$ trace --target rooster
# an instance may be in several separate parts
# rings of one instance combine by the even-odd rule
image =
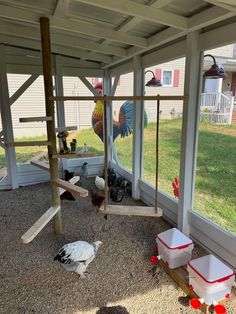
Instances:
[[[129,101],[125,101],[127,102],[124,102],[120,109],[119,114],[119,121],[117,121],[113,120],[113,141],[120,135],[122,138],[129,135],[133,133],[133,102]],[[99,100],[97,102],[96,100],[96,105],[92,114],[92,124],[94,131],[99,137],[103,142],[103,102]],[[100,82],[95,85],[95,90],[97,90],[100,96],[104,95],[103,94],[103,86]],[[145,111],[144,113],[144,122],[145,128],[147,125],[147,116]]]
[[[68,271],[73,271],[79,274],[81,278],[85,278],[90,274],[86,272],[86,270],[89,264],[93,261],[96,256],[98,249],[102,244],[102,242],[100,241],[93,242],[91,245],[90,243],[83,241],[77,241],[72,243],[66,244],[59,250],[58,254],[54,257],[54,261],[56,260],[60,262]]]

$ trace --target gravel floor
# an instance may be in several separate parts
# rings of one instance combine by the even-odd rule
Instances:
[[[149,257],[152,251],[156,234],[172,227],[161,218],[157,219],[150,219],[138,217],[115,217],[109,216],[107,222],[103,217],[95,215],[95,209],[91,203],[90,197],[83,199],[78,199],[74,202],[64,201],[62,207],[64,230],[61,236],[54,236],[52,223],[48,224],[32,243],[25,245],[21,242],[20,237],[50,206],[50,189],[49,184],[40,184],[6,192],[0,192],[1,197],[0,210],[0,231],[1,235],[0,252],[0,277],[1,281],[0,290],[0,314],[21,314],[26,313],[49,314],[81,314],[106,314],[110,313],[123,314],[156,314],[201,313],[197,311],[193,311],[181,301],[185,295],[166,273],[160,269],[158,275],[153,277]],[[81,279],[76,273],[66,272],[60,264],[53,261],[54,255],[62,245],[80,239],[88,241],[101,240],[104,244],[88,270],[91,275],[89,279]],[[236,314],[235,286],[233,292],[234,297],[227,302],[228,314]],[[194,257],[207,254],[197,246],[194,250]],[[126,204],[134,204],[134,200],[126,199]],[[91,186],[92,182],[88,181],[86,185]]]

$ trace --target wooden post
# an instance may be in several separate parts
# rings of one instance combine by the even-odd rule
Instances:
[[[140,177],[141,179],[142,164],[143,148],[141,144],[143,141],[143,102],[140,98],[134,101],[133,114],[133,136],[132,169],[133,178],[132,187],[132,197],[135,199],[140,199],[140,190],[138,184]],[[144,83],[143,70],[140,57],[134,57],[134,96],[143,96]]]
[[[3,130],[1,135],[4,134],[4,142],[14,142],[12,119],[10,106],[11,104],[9,97],[9,93],[7,77],[7,73],[5,55],[5,49],[4,45],[0,45],[0,109],[2,122],[2,126]],[[18,188],[18,181],[16,161],[16,157],[15,148],[7,146],[5,148],[5,153],[7,165],[8,182],[10,183],[12,189]]]
[[[155,187],[155,208],[156,214],[158,211],[157,205],[158,191],[158,185],[159,173],[158,169],[159,163],[159,119],[160,105],[160,101],[158,98],[157,103],[157,118],[156,135],[156,170]]]
[[[52,69],[51,55],[50,38],[49,19],[45,17],[41,17],[40,21],[41,41],[42,49],[43,73],[44,77],[45,99],[46,109],[46,115],[52,117],[52,121],[47,121],[47,128],[48,140],[52,145],[48,146],[48,150],[50,169],[51,184],[52,202],[51,206],[55,208],[60,206],[60,198],[57,186],[52,183],[58,179],[58,160],[51,157],[57,153],[56,143],[55,126],[54,103],[53,98],[52,100],[53,94]],[[59,210],[55,216],[54,229],[56,234],[60,234],[62,230],[61,210]]]
[[[106,100],[104,100],[103,107],[103,120],[104,126],[103,130],[104,130],[103,134],[104,146],[104,166],[105,184],[105,193],[104,208],[105,212],[108,204],[108,132],[107,117]]]
[[[196,154],[196,132],[198,108],[198,98],[199,94],[198,90],[199,86],[200,64],[200,52],[198,43],[199,41],[199,32],[198,31],[187,34],[187,44],[186,61],[185,72],[184,95],[189,97],[185,98],[183,109],[183,121],[182,125],[181,148],[180,173],[180,191],[178,213],[178,228],[187,235],[189,234],[189,227],[188,216],[189,212],[192,208],[193,200],[194,176],[194,170]]]

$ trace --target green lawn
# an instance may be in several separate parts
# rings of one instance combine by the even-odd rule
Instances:
[[[231,232],[236,233],[236,183],[235,179],[236,175],[236,126],[219,126],[201,123],[200,128],[197,165],[194,207],[197,211]],[[181,138],[181,120],[164,120],[160,122],[159,143],[159,178],[158,183],[160,189],[172,195],[172,182],[175,177],[179,177],[180,144]],[[144,161],[143,178],[154,184],[155,180],[155,142],[156,124],[150,123],[144,132]],[[82,131],[78,134],[69,135],[71,140],[75,136],[78,142],[78,146],[82,147],[84,142],[86,142],[91,152],[95,152],[98,156],[103,154],[103,144],[97,136],[95,136],[92,129]],[[128,170],[132,170],[132,135],[124,139],[116,138],[115,145],[121,164]],[[29,147],[25,148],[17,148],[17,162],[23,162],[28,161],[40,151],[46,150],[46,148]],[[2,168],[5,164],[3,149],[0,149],[0,165]],[[46,138],[40,137],[28,139],[31,140],[41,140]],[[19,140],[28,140],[24,138]]]

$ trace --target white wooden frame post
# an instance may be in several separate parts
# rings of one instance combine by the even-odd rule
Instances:
[[[178,228],[188,236],[190,230],[188,217],[193,205],[194,177],[196,152],[195,148],[196,144],[196,135],[198,96],[200,68],[200,56],[201,56],[199,48],[199,32],[195,31],[187,35],[186,63],[185,72],[184,95],[188,96],[185,100],[183,106],[183,122],[182,127],[181,150],[180,173],[180,193],[178,209]]]
[[[4,45],[0,45],[0,105],[2,124],[4,138],[4,142],[14,142],[13,127],[12,122],[11,107],[10,109],[11,104],[9,96],[8,82],[7,77],[6,59],[5,56],[5,49]],[[16,158],[15,147],[5,146],[5,153],[7,165],[8,181],[12,189],[18,188],[18,178],[17,171]]]
[[[143,136],[143,118],[142,120],[143,112],[143,100],[136,100],[134,105],[133,112],[133,149],[132,156],[133,154],[132,163],[132,172],[133,176],[132,189],[132,197],[135,199],[140,199],[139,180],[141,178],[142,164],[143,140],[142,142]],[[134,96],[142,96],[144,91],[144,70],[143,70],[140,57],[134,57],[133,61],[134,69]]]

